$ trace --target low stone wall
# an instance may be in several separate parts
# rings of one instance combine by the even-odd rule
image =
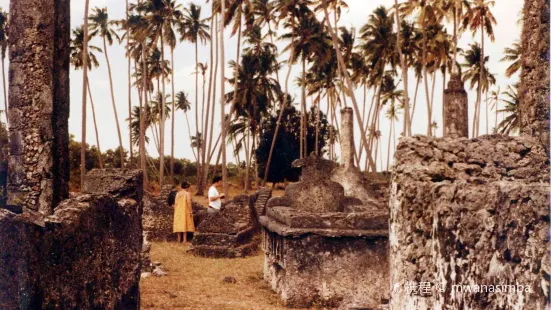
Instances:
[[[421,136],[403,138],[397,149],[390,198],[390,269],[392,288],[391,309],[547,309],[549,299],[549,160],[541,143],[530,137],[508,137],[493,135],[470,140],[465,139],[433,138]]]
[[[141,224],[142,206],[141,201],[113,192],[115,195],[103,193],[83,194],[71,199],[64,200],[55,210],[54,214],[43,218],[33,217],[27,213],[17,214],[0,208],[0,309],[139,309],[140,254],[142,243],[142,228]],[[142,175],[140,171],[128,171],[126,175],[132,182],[126,183],[137,189],[134,197],[141,197]]]
[[[265,208],[266,199],[261,199],[266,196],[265,192],[257,193],[251,196],[241,195],[235,197],[223,205],[220,210],[207,216],[201,224],[197,226],[190,251],[196,255],[207,257],[224,257],[228,258],[243,257],[256,253],[259,247],[260,241],[259,235],[260,231],[256,210]],[[266,195],[271,196],[271,192]],[[261,200],[257,200],[260,196]]]
[[[174,207],[168,205],[168,196],[172,187],[167,185],[161,192],[158,197],[148,193],[144,194],[143,230],[148,232],[148,237],[150,241],[177,241],[177,235],[173,231]],[[207,215],[206,208],[195,202],[192,204],[194,223],[197,228]]]

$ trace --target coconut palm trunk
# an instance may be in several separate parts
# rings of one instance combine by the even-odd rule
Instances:
[[[484,39],[484,24],[485,20],[484,16],[481,16],[482,20],[481,27],[481,50],[480,65],[478,85],[478,100],[477,104],[478,106],[477,113],[476,136],[479,136],[480,120],[480,115],[482,96],[482,79],[485,74],[484,57],[485,40]]]
[[[401,20],[398,8],[398,0],[395,0],[395,14],[397,26],[397,36],[396,47],[398,51],[401,65],[402,76],[404,92],[404,115],[403,132],[404,136],[411,136],[411,126],[407,125],[410,123],[409,98],[408,87],[408,71],[407,64],[405,56],[402,51],[401,44]]]
[[[211,103],[211,95],[213,80],[213,44],[213,40],[210,40],[210,54],[209,63],[210,61],[209,70],[209,83],[207,96],[206,115],[204,121],[204,130],[203,128],[204,136],[204,150],[206,153],[207,159],[204,164],[203,171],[203,177],[201,181],[204,187],[206,187],[207,180],[210,163],[210,157],[212,137],[212,131],[209,131],[209,122]],[[211,32],[210,35],[211,38],[215,38],[214,22],[214,18],[211,18],[210,29]],[[207,139],[209,140],[207,149]],[[213,113],[214,116],[214,110]]]
[[[426,45],[427,41],[427,37],[425,23],[425,18],[423,17],[421,22],[422,40],[422,57],[423,75],[427,105],[427,114],[428,120],[427,125],[427,136],[432,136],[432,106],[430,98],[428,78],[427,65],[427,49]]]
[[[224,37],[225,11],[225,1],[221,1],[221,27],[219,35],[220,35],[220,45],[221,79],[221,98],[220,102],[221,108],[221,120],[222,124],[221,129],[221,138],[222,142],[221,144],[222,168],[223,190],[225,197],[229,198],[228,187],[228,179],[226,162],[227,158],[225,143],[226,143],[226,134],[227,126],[225,126],[225,112],[224,105],[225,83],[225,60]]]
[[[121,165],[120,168],[124,168],[124,150],[122,142],[122,138],[119,121],[116,107],[114,91],[111,68],[108,54],[107,47],[106,37],[103,35],[103,41],[104,53],[107,65],[109,79],[110,85],[110,92],[112,104],[115,120],[115,124],[116,124],[119,143],[120,148],[119,151]]]
[[[5,107],[6,127],[7,128],[9,128],[8,106],[7,95],[6,81],[5,74],[5,51],[3,48],[2,53],[2,67],[1,65],[2,71],[2,78],[3,88],[3,92]]]
[[[214,23],[215,25],[215,45],[216,43],[215,54],[214,73],[211,80],[213,85],[212,86],[212,97],[209,106],[212,104],[212,109],[211,114],[209,134],[208,151],[207,164],[205,168],[204,179],[204,182],[206,186],[210,163],[217,147],[216,144],[219,142],[216,142],[214,148],[212,145],[212,140],[214,132],[214,128],[216,108],[217,79],[218,71],[219,56],[218,31],[218,17],[216,14]],[[211,86],[209,83],[209,96],[210,98]]]
[[[201,152],[202,144],[202,137],[200,140],[199,127],[200,127],[199,120],[199,109],[200,109],[198,97],[198,78],[199,74],[198,65],[198,42],[199,38],[196,38],[195,43],[195,115],[196,137],[196,145],[198,158],[197,163],[196,175],[197,189],[196,195],[203,195],[203,191],[201,179],[202,172],[201,167],[201,160],[202,150]]]
[[[148,90],[149,86],[147,80],[148,80],[147,73],[146,45],[144,41],[141,45],[142,53],[142,76],[143,106],[140,107],[140,134],[139,138],[140,158],[140,168],[143,172],[144,178],[143,189],[147,189],[148,183],[147,165],[146,161],[147,157],[145,146],[145,140],[146,128],[145,123],[148,116]]]
[[[174,49],[175,48],[171,47],[171,58],[172,70],[171,75],[172,73],[171,84],[171,96],[172,100],[171,109],[171,146],[170,167],[170,181],[174,183],[174,157],[175,135],[175,81],[175,77],[174,70],[175,72],[174,59]]]
[[[82,105],[82,117],[81,142],[80,165],[80,182],[81,190],[84,189],[84,185],[86,169],[85,165],[86,163],[86,112],[87,106],[86,102],[87,96],[87,86],[88,72],[88,26],[89,4],[89,0],[85,0],[85,10],[84,15],[83,36],[82,61],[83,68]]]
[[[100,143],[96,119],[95,108],[94,104],[90,87],[89,81],[87,79],[87,85],[88,93],[91,105],[93,119],[95,132],[97,149],[98,151],[98,156],[100,169],[104,168]]]
[[[341,69],[340,73],[344,78],[347,84],[348,89],[353,90],[354,88],[343,59],[341,51],[339,47],[338,39],[336,35],[331,26],[328,12],[326,4],[324,7],[325,19],[326,23],[331,35],[334,49],[335,49],[338,62],[341,64]],[[366,152],[368,157],[369,165],[375,169],[375,164],[371,156],[371,152],[368,146],[366,133],[363,127],[360,125],[361,135],[361,139],[363,139],[365,144]],[[354,94],[351,90],[351,94],[350,94],[358,123],[362,122],[359,108]]]
[[[131,58],[130,54],[127,55],[128,61],[127,71],[128,77],[128,113],[129,117],[128,118],[129,124],[132,124],[132,92],[131,69]],[[129,21],[128,23],[129,17],[129,4],[128,0],[126,0],[126,25],[127,25],[126,29],[127,49],[130,47],[130,34]],[[132,130],[129,130],[129,142],[130,162],[132,163],[134,157],[132,140],[133,142]]]
[[[162,75],[161,90],[162,96],[160,104],[161,104],[160,129],[160,153],[159,183],[161,190],[164,184],[165,166],[164,160],[165,140],[165,129],[166,107],[166,90],[165,81],[166,77],[165,72],[163,66],[162,68],[161,77]],[[164,67],[165,60],[164,53],[164,44],[165,46],[163,30],[161,29],[160,37],[161,45],[161,63]]]
[[[263,182],[263,186],[265,186],[267,181],[268,176],[273,153],[275,147],[276,141],[279,131],[282,117],[287,105],[288,97],[288,90],[289,80],[291,72],[292,66],[290,62],[288,62],[288,71],[285,80],[285,91],[283,95],[283,98],[275,129],[266,165]],[[289,60],[294,58],[294,53],[292,49],[290,54]],[[294,32],[291,40],[294,41]],[[272,41],[273,43],[273,38]]]

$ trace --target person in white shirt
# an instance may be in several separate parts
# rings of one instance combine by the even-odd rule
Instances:
[[[217,211],[221,209],[222,203],[222,199],[224,199],[225,195],[219,193],[217,188],[221,186],[222,184],[222,178],[219,176],[215,176],[212,181],[212,185],[209,189],[208,193],[209,205],[209,213],[212,213]]]

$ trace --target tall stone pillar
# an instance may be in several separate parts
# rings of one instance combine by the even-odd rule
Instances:
[[[45,214],[50,214],[57,203],[68,196],[68,178],[69,174],[68,147],[69,83],[70,4],[70,0],[12,0],[10,4],[9,69],[9,95],[10,147],[8,175],[8,205],[16,205]]]
[[[549,152],[550,100],[550,66],[549,62],[550,52],[549,46],[550,42],[550,26],[549,21],[550,5],[548,0],[526,0],[523,13],[522,48],[522,68],[519,95],[520,103],[519,107],[520,113],[520,117],[521,133],[538,137],[544,144]]]
[[[341,157],[341,164],[346,167],[354,166],[355,147],[354,142],[354,126],[353,112],[352,108],[348,107],[341,110],[341,131],[340,135]]]
[[[460,74],[452,74],[450,81],[448,82],[448,86],[444,93],[443,118],[443,128],[444,136],[453,138],[468,137],[468,97],[463,84]]]

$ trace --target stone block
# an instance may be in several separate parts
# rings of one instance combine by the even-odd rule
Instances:
[[[93,194],[98,193],[104,193],[112,195],[115,199],[130,198],[138,201],[142,201],[143,193],[142,186],[138,186],[143,183],[143,174],[141,170],[121,169],[110,168],[108,169],[93,169],[86,174],[84,188],[84,192]]]
[[[543,146],[538,140],[527,136],[514,137],[484,136],[473,140],[418,137],[404,139],[400,144],[396,156],[396,166],[392,180],[390,202],[390,267],[391,283],[403,287],[408,283],[427,283],[431,285],[430,294],[408,294],[405,289],[392,290],[391,309],[546,309],[549,305],[549,200],[550,196],[549,177],[549,162]],[[503,292],[516,284],[531,288],[529,290]],[[441,152],[444,156],[427,158],[424,154]]]

